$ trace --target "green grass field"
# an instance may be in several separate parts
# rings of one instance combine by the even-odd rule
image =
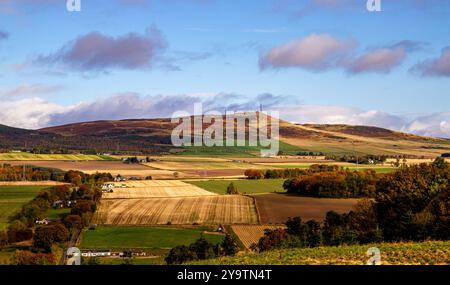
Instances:
[[[35,154],[24,152],[13,152],[11,153],[0,153],[0,161],[42,161],[51,161],[55,160],[68,161],[83,161],[104,160],[116,160],[110,156],[96,155],[72,154]]]
[[[285,179],[264,179],[262,180],[219,180],[197,181],[188,181],[186,182],[204,189],[208,191],[220,194],[226,194],[226,190],[230,183],[234,183],[240,193],[245,194],[257,194],[277,192],[284,192],[283,185]]]
[[[0,230],[7,228],[8,224],[8,218],[19,211],[22,206],[34,198],[42,190],[49,187],[47,186],[0,186]]]
[[[104,226],[99,226],[97,229],[84,232],[81,243],[81,248],[98,248],[121,249],[170,249],[179,245],[188,245],[198,239],[207,228],[186,228],[164,227],[142,227]],[[223,239],[223,235],[205,234],[203,236],[212,243],[220,243]]]
[[[252,253],[237,257],[228,257],[203,261],[192,262],[192,264],[211,265],[363,265],[367,263],[368,258],[366,254],[367,250],[373,246],[378,247],[381,252],[381,263],[387,265],[435,265],[450,264],[450,241],[442,242],[405,243],[389,244],[386,243],[373,245],[313,248],[277,250],[260,254]]]

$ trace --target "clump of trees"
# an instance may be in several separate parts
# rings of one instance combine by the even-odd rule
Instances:
[[[377,192],[375,208],[380,225],[383,229],[383,234],[386,240],[390,241],[405,240],[421,240],[429,238],[438,239],[450,239],[450,168],[448,163],[442,158],[438,158],[431,164],[424,164],[408,166],[404,166],[396,172],[382,177],[377,184]]]
[[[0,181],[20,181],[24,180],[31,181],[43,181],[48,180],[59,181],[63,181],[64,172],[60,170],[48,168],[35,167],[25,166],[13,166],[9,164],[4,164],[0,166]]]
[[[0,166],[0,181],[20,181],[24,180],[29,181],[46,181],[48,180],[69,183],[75,186],[79,186],[83,184],[103,183],[104,182],[113,181],[114,179],[110,173],[104,173],[86,174],[80,171],[74,171],[72,170],[65,172],[61,170],[52,168],[46,168],[30,166],[13,166],[9,164],[4,164]]]
[[[165,260],[168,265],[178,264],[182,264],[186,262],[198,260],[203,260],[215,258],[221,256],[233,256],[239,251],[239,247],[234,237],[228,234],[227,234],[222,242],[218,244],[213,244],[207,241],[203,236],[189,246],[182,245],[171,249]]]
[[[292,179],[286,180],[283,185],[284,189],[289,193],[297,194],[310,197],[327,198],[348,198],[371,197],[375,197],[376,187],[378,177],[374,170],[369,170],[360,172],[345,170],[338,170],[340,171],[324,172],[317,172],[307,175],[302,175]]]
[[[312,165],[307,169],[301,169],[297,168],[293,169],[273,169],[263,170],[249,169],[244,172],[244,175],[249,179],[255,179],[253,180],[262,179],[286,179],[298,177],[304,175],[310,175],[315,173],[326,172],[330,172],[342,170],[342,168],[336,165],[314,164],[316,165]]]
[[[227,188],[226,193],[229,195],[238,195],[239,193],[239,191],[236,185],[233,182],[229,184]]]

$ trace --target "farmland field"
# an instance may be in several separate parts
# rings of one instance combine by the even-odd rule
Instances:
[[[257,169],[266,168],[263,166],[259,166],[248,163],[243,162],[229,161],[212,161],[190,160],[181,160],[179,161],[162,161],[146,163],[145,165],[155,168],[163,170],[183,171],[184,170],[209,170],[232,169]]]
[[[277,250],[259,254],[253,253],[242,256],[234,257],[227,257],[203,261],[194,262],[191,264],[214,265],[362,265],[366,264],[368,259],[366,253],[368,249],[373,246],[378,247],[381,252],[381,261],[383,265],[450,265],[450,241],[430,241],[419,243],[401,243],[391,244],[387,243],[368,245],[363,245],[332,247],[308,248]]]
[[[209,241],[213,243],[220,243],[223,239],[223,235],[213,234],[208,234],[208,228],[198,227],[185,228],[167,227],[152,227],[130,226],[98,226],[95,230],[85,231],[81,243],[81,247],[85,249],[90,248],[126,249],[170,249],[179,245],[188,245],[194,242],[203,235]]]
[[[112,160],[114,159],[108,156],[95,155],[73,154],[36,154],[24,152],[14,152],[10,153],[0,153],[0,161],[10,160],[15,161],[89,161],[108,160]]]
[[[202,146],[200,147],[196,146],[184,147],[184,152],[181,152],[180,155],[193,156],[219,156],[240,157],[244,157],[261,156],[261,149],[267,149],[262,147],[257,146],[255,147],[246,145],[248,146],[220,146],[210,147]],[[299,152],[304,151],[304,149],[285,142],[286,141],[279,141],[279,150],[285,154],[294,155]]]
[[[19,211],[24,204],[36,197],[39,192],[43,189],[47,188],[47,186],[0,186],[0,231],[6,228],[8,224],[8,217],[9,217]]]
[[[282,226],[264,225],[232,225],[231,228],[232,230],[242,243],[245,247],[246,249],[250,249],[251,246],[259,241],[260,238],[264,236],[265,229],[266,230],[274,230],[279,228],[283,228],[286,226],[280,225]]]
[[[258,223],[258,219],[255,206],[252,198],[241,196],[209,196],[207,197],[166,198],[102,200],[99,210],[95,213],[95,220],[97,224],[116,225],[164,225],[169,223],[176,225],[191,225],[195,223],[208,225],[217,224],[253,224]]]
[[[111,183],[115,185],[114,193],[104,193],[102,197],[104,199],[125,199],[148,198],[187,197],[208,196],[217,195],[214,193],[206,191],[196,186],[175,180],[169,180],[163,181],[151,180],[149,181],[131,181]],[[128,188],[121,188],[122,185],[126,186]]]
[[[234,183],[238,190],[242,194],[256,194],[265,193],[280,192],[284,192],[283,186],[284,180],[282,179],[273,179],[251,180],[220,180],[198,181],[186,181],[191,184],[192,184],[209,191],[220,194],[226,194],[226,190],[230,183]]]
[[[137,177],[144,178],[151,175],[155,179],[161,179],[174,178],[174,171],[159,170],[138,164],[126,164],[121,161],[94,161],[96,160],[88,161],[54,161],[30,161],[25,164],[40,167],[60,169],[64,171],[75,170],[81,171],[87,174],[93,174],[97,172],[105,172],[110,173],[115,176],[119,174],[126,177]],[[13,165],[23,165],[25,161],[5,161],[2,163],[7,163]],[[178,176],[183,177],[182,172]]]
[[[317,198],[302,197],[300,196],[284,194],[266,194],[264,195],[256,195],[255,199],[262,224],[278,224],[286,222],[289,217],[295,217],[300,216],[305,221],[313,219],[320,221],[324,219],[327,212],[330,211],[335,211],[339,213],[344,213],[350,211],[356,204],[358,200],[356,199],[339,199]]]

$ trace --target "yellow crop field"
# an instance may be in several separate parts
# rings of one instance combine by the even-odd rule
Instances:
[[[167,224],[180,225],[191,225],[195,223],[207,225],[228,224],[254,224],[258,223],[256,208],[253,199],[245,196],[221,196],[172,198],[128,199],[116,199],[102,200],[94,219],[96,223],[110,225],[163,225]]]
[[[232,225],[232,230],[236,235],[245,247],[248,249],[254,244],[258,243],[259,239],[264,236],[265,229],[266,230],[274,230],[278,228],[285,228],[285,226],[281,225],[280,226],[268,225]]]
[[[147,181],[135,181],[117,182],[113,183],[115,186],[113,193],[104,193],[102,196],[103,199],[126,199],[149,198],[187,197],[208,196],[218,195],[198,187],[181,181],[171,180],[149,180]]]
[[[59,161],[57,160],[64,161],[87,161],[104,160],[109,158],[96,155],[72,154],[36,154],[24,152],[12,152],[10,153],[0,153],[0,161],[9,161],[7,160],[16,161]]]

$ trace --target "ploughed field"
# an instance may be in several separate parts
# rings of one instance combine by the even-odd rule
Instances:
[[[104,199],[95,215],[95,222],[99,224],[114,225],[164,225],[168,224],[179,225],[206,224],[206,225],[229,224],[254,224],[258,223],[258,218],[253,199],[249,197],[241,196],[220,196],[215,196],[184,197],[180,198],[157,198],[135,199]]]
[[[113,193],[104,193],[102,196],[103,199],[126,199],[149,198],[187,197],[206,196],[216,195],[216,194],[205,190],[196,186],[175,180],[170,180],[162,181],[151,180],[147,181],[136,181],[118,182],[112,183],[115,187]]]
[[[254,196],[260,217],[260,222],[263,224],[280,224],[286,222],[289,217],[301,217],[303,221],[312,220],[322,221],[328,211],[334,211],[340,213],[345,213],[350,211],[357,203],[359,199],[344,199],[312,198],[286,194],[267,194],[263,195],[258,195]]]

